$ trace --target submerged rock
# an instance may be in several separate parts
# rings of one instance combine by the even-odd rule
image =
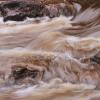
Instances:
[[[91,61],[95,63],[100,65],[100,52],[98,53],[94,56],[90,58]]]
[[[51,18],[55,17],[59,17],[61,15],[67,16],[71,16],[75,15],[76,10],[74,8],[72,4],[67,3],[62,0],[59,2],[58,2],[55,0],[54,1],[56,2],[51,2],[47,0],[36,0],[38,1],[34,0],[28,0],[30,1],[22,0],[14,0],[10,1],[7,1],[3,3],[0,4],[0,10],[1,14],[4,18],[4,21],[11,20],[18,21],[22,21],[27,17],[35,18],[38,17],[47,16]],[[45,2],[46,1],[48,2]]]

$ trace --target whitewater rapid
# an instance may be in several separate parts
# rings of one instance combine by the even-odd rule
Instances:
[[[33,19],[29,19],[29,18],[23,22],[15,22],[9,21],[6,23],[3,22],[1,17],[0,20],[0,55],[1,53],[0,62],[0,69],[7,72],[8,75],[9,71],[9,67],[6,66],[10,63],[9,56],[7,59],[7,54],[8,56],[11,52],[12,56],[13,54],[17,55],[18,52],[29,52],[34,51],[34,52],[38,50],[41,53],[45,51],[49,53],[50,52],[58,52],[58,54],[66,52],[72,59],[76,59],[80,60],[81,59],[90,57],[94,55],[100,51],[100,33],[98,32],[94,34],[86,35],[83,37],[67,34],[63,34],[62,29],[67,29],[72,27],[71,23],[73,23],[69,20],[72,18],[67,18],[63,16],[60,16],[62,17],[52,19],[52,20],[46,17],[47,18],[43,18]],[[59,78],[55,78],[47,82],[40,81],[39,84],[32,86],[30,85],[26,86],[25,84],[18,86],[20,85],[10,86],[3,86],[4,81],[1,78],[0,83],[2,84],[0,87],[0,100],[8,100],[8,98],[11,100],[61,100],[95,100],[100,99],[100,92],[99,90],[95,90],[95,85],[83,84],[74,84],[67,82],[63,82],[63,80]]]

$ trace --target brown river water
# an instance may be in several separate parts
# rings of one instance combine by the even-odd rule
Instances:
[[[62,16],[55,18],[51,19],[47,17],[39,18],[33,19],[35,18],[28,18],[24,21],[20,22],[13,21],[9,21],[4,23],[2,17],[0,17],[0,100],[100,100],[100,68],[99,70],[100,64],[100,8],[93,8],[89,7],[84,11],[76,16],[75,20],[71,20],[72,17],[66,17]],[[14,84],[15,81],[11,78],[9,81],[9,76],[12,72],[12,66],[19,66],[24,67],[31,70],[38,70],[41,72],[37,78],[32,80],[30,79],[22,80],[18,80],[20,81],[16,82],[21,84]],[[94,55],[98,57],[98,60],[93,60]],[[78,6],[78,10],[81,8],[77,5]],[[43,74],[42,72],[45,70]]]

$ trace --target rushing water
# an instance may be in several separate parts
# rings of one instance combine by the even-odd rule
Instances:
[[[97,54],[100,55],[100,10],[99,8],[95,9],[89,8],[80,14],[72,21],[71,20],[72,17],[68,17],[61,16],[57,18],[49,19],[48,17],[33,19],[27,18],[27,20],[20,22],[9,21],[5,23],[4,24],[3,19],[1,16],[0,21],[0,78],[0,100],[54,100],[100,100],[100,92],[99,88],[100,78],[100,72],[96,73],[98,70],[99,72],[98,67],[100,67],[100,57],[98,63],[99,64],[92,64],[95,62],[89,61],[88,62],[89,59]],[[48,66],[52,68],[53,69],[50,69],[53,75],[51,75],[48,71],[44,77],[42,81],[41,79],[37,84],[33,85],[28,81],[28,82],[24,81],[23,84],[21,84],[13,85],[13,80],[8,81],[8,76],[11,72],[11,66],[14,64],[19,63],[17,64],[22,63],[22,65],[30,62],[30,63],[34,64],[34,61],[36,61],[35,66],[41,66],[40,70],[45,67],[42,66],[46,64],[45,60],[49,63],[48,59],[50,59],[47,57],[50,57],[51,64]],[[79,74],[78,78],[74,74],[73,70],[78,70],[80,74]],[[70,68],[63,70],[61,66],[66,66],[65,65]],[[91,72],[89,69],[91,69],[94,68],[94,71]],[[65,70],[68,70],[67,75],[65,74]],[[86,68],[87,72],[81,70]],[[80,81],[77,81],[79,77]],[[32,55],[32,59],[30,55]],[[30,60],[34,60],[33,62]],[[72,72],[69,71],[72,70]],[[29,67],[30,69],[30,64]]]

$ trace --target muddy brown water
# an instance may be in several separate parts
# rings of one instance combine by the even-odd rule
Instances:
[[[57,18],[49,19],[48,17],[33,19],[35,18],[28,18],[24,21],[20,22],[10,21],[4,23],[2,17],[0,17],[0,72],[1,76],[0,81],[0,100],[54,100],[100,100],[100,89],[96,88],[100,81],[100,76],[99,72],[100,62],[100,29],[100,9],[95,9],[89,8],[80,14],[72,21],[71,22],[71,17],[67,17],[61,16]],[[8,76],[11,72],[11,65],[16,62],[15,59],[17,57],[22,57],[20,56],[25,54],[32,54],[36,56],[38,58],[41,54],[46,60],[46,56],[56,55],[57,58],[61,55],[62,58],[66,59],[66,55],[71,59],[71,63],[65,62],[61,59],[58,68],[64,63],[65,65],[65,63],[72,68],[77,68],[78,64],[81,68],[85,68],[87,67],[88,69],[93,67],[92,72],[80,72],[79,78],[81,75],[80,82],[75,82],[72,80],[76,80],[76,77],[72,72],[71,77],[66,76],[68,78],[67,83],[65,80],[62,76],[64,76],[64,71],[61,70],[63,69],[53,70],[55,71],[57,70],[59,74],[60,72],[61,77],[53,77],[57,75],[55,75],[51,77],[48,75],[51,73],[47,73],[45,77],[46,79],[51,78],[47,81],[41,80],[37,84],[33,85],[27,84],[18,84],[14,85],[5,83],[5,81],[7,81]],[[96,55],[97,56],[90,61],[89,60],[88,62],[89,58],[93,57]],[[24,60],[19,59],[18,62],[22,61]],[[23,63],[26,63],[30,60],[26,59],[28,60]],[[54,66],[55,68],[56,64],[54,61]],[[4,71],[5,75],[3,77],[3,73]],[[98,72],[96,68],[96,66],[98,68]],[[9,83],[12,83],[11,79]],[[39,63],[43,63],[45,62],[41,62]],[[59,61],[58,59],[55,60]]]

